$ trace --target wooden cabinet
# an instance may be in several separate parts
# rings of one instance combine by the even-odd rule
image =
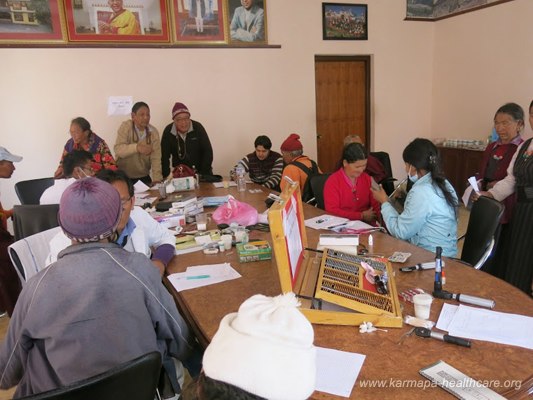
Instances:
[[[439,150],[445,175],[455,189],[459,199],[468,185],[468,178],[476,174],[479,170],[483,154],[483,150],[475,150],[463,148],[439,147]]]

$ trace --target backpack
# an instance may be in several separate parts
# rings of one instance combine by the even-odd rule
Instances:
[[[306,173],[307,177],[305,184],[303,188],[301,188],[301,193],[302,201],[307,203],[315,197],[311,185],[311,178],[318,175],[321,175],[319,171],[318,166],[315,161],[311,160],[311,169],[302,163],[298,161],[293,161],[290,163],[288,163],[296,166]]]

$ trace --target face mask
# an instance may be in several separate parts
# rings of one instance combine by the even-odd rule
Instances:
[[[418,176],[415,172],[415,175],[410,175],[411,171],[411,167],[410,166],[408,174],[409,180],[413,183],[414,183],[418,180]]]

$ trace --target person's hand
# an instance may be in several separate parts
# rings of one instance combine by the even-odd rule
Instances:
[[[388,196],[385,191],[381,185],[379,185],[377,189],[371,188],[371,190],[375,200],[382,204],[388,201],[389,200]]]
[[[482,191],[476,192],[474,190],[471,197],[472,201],[476,201],[480,198],[479,197],[483,196],[491,198],[494,198],[491,192],[486,191]]]
[[[137,146],[137,152],[143,155],[150,155],[152,151],[152,147],[151,145],[142,143],[138,143]]]
[[[371,208],[367,210],[366,210],[361,213],[362,215],[362,220],[365,222],[371,223],[375,221],[377,218],[376,214],[372,208]]]
[[[63,167],[60,165],[56,170],[54,174],[54,179],[59,179],[64,178]]]

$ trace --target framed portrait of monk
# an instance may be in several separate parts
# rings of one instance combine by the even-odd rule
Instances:
[[[232,44],[244,45],[267,44],[267,23],[266,0],[228,0],[228,28],[229,42]]]
[[[227,43],[224,22],[224,11],[223,0],[171,0],[172,4],[172,17],[174,32],[173,39],[176,43],[185,44],[199,44],[203,43],[210,44],[223,44]]]
[[[63,17],[63,11],[58,0],[40,1],[21,0],[15,1],[0,0],[0,45],[5,44],[15,44],[64,43],[65,37],[65,27]]]
[[[68,40],[72,42],[98,42],[133,43],[170,43],[170,37],[167,4],[167,0],[65,0],[65,11],[67,23]]]

